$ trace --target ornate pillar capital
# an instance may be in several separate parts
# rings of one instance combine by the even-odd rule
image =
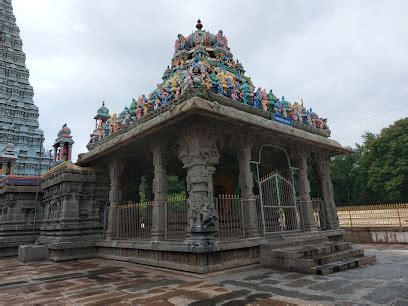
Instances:
[[[313,154],[313,159],[317,166],[317,173],[320,179],[321,178],[325,178],[329,177],[330,180],[330,157],[327,155],[319,153],[315,153],[317,154]]]
[[[295,161],[304,160],[308,160],[311,154],[308,150],[297,148],[296,149],[292,149],[290,152],[290,158]]]
[[[178,140],[179,147],[178,154],[179,158],[183,163],[185,168],[188,168],[190,164],[202,164],[215,165],[219,163],[220,154],[219,154],[217,142],[221,142],[222,138],[220,133],[205,126],[198,125],[191,128],[180,136]]]

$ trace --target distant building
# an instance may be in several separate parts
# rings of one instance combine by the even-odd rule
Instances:
[[[6,147],[14,147],[13,170],[14,175],[37,175],[40,153],[40,148],[43,144],[44,134],[38,124],[39,111],[38,107],[34,105],[33,98],[33,89],[29,83],[29,71],[25,65],[25,54],[22,50],[22,41],[19,35],[19,29],[16,24],[16,19],[13,12],[11,0],[0,0],[0,110],[0,152],[7,151]],[[41,166],[41,173],[45,172],[48,168],[49,162],[48,156],[43,148],[41,148],[42,157]],[[0,173],[5,174],[10,173],[10,162],[7,167],[5,162],[0,163]],[[3,164],[7,168],[3,170]]]

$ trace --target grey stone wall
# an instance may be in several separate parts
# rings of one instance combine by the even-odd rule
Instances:
[[[91,168],[84,168],[76,166],[67,161],[64,166],[56,172],[46,173],[42,187],[43,191],[44,219],[41,225],[40,235],[37,242],[44,243],[54,243],[88,241],[94,241],[102,237],[102,233],[104,220],[104,213],[109,201],[109,183],[106,175],[102,171]]]
[[[3,186],[0,190],[0,257],[17,255],[18,245],[31,242],[32,240],[34,214],[35,206],[36,186]],[[43,213],[43,209],[41,204],[42,200],[42,193],[40,189],[38,200],[37,221],[38,219],[37,228],[39,228]]]

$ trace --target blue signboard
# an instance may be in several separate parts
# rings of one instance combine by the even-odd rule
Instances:
[[[288,125],[292,125],[292,120],[289,118],[284,117],[276,113],[273,116],[273,120],[274,120],[281,123]]]

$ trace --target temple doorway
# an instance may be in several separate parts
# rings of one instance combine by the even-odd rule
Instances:
[[[262,145],[259,151],[258,161],[256,162],[257,172],[257,184],[260,202],[260,208],[264,234],[280,232],[299,231],[299,215],[296,203],[295,189],[291,164],[288,154],[285,149],[278,146],[270,145]]]

